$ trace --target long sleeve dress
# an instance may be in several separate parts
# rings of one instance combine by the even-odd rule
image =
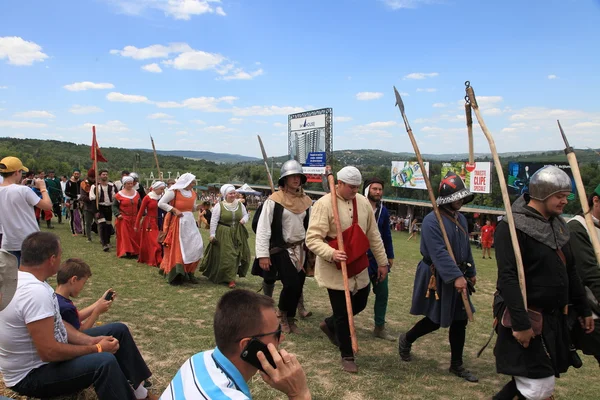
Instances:
[[[135,226],[139,228],[140,242],[140,251],[138,259],[138,263],[143,263],[152,266],[159,267],[162,260],[162,245],[158,243],[159,227],[158,219],[159,217],[159,210],[158,205],[159,197],[153,193],[145,196],[138,212]]]
[[[167,212],[163,227],[166,234],[163,244],[164,248],[164,255],[160,267],[160,272],[165,275],[169,283],[173,283],[188,279],[190,274],[194,273],[203,253],[203,242],[193,215],[195,208],[196,192],[187,190],[168,190],[158,202],[158,207]],[[174,208],[182,212],[182,216],[178,217],[169,212]]]
[[[199,270],[214,283],[228,283],[235,280],[236,275],[242,277],[246,276],[250,263],[250,251],[248,243],[248,233],[243,223],[247,222],[249,216],[244,205],[240,202],[228,203],[222,201],[213,208],[210,226],[210,236],[216,239],[208,244]]]
[[[138,255],[140,246],[139,241],[139,234],[135,230],[136,219],[140,203],[140,198],[137,192],[132,196],[128,196],[122,190],[115,195],[113,202],[113,215],[117,218],[115,222],[115,228],[117,243],[117,257],[130,256]]]

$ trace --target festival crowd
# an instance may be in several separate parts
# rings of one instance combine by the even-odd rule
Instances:
[[[244,200],[232,184],[221,185],[219,198],[199,198],[194,189],[196,177],[188,172],[169,182],[156,181],[146,190],[135,172],[122,171],[120,181],[110,182],[108,170],[73,171],[72,177],[56,177],[54,171],[31,173],[16,156],[0,159],[0,327],[0,370],[6,386],[21,395],[46,398],[76,393],[92,386],[99,399],[158,399],[152,390],[151,374],[128,327],[120,322],[95,327],[98,317],[109,310],[118,293],[110,288],[93,304],[80,308],[73,303],[93,273],[87,262],[79,257],[63,260],[60,239],[52,233],[54,216],[59,223],[68,222],[71,234],[93,242],[95,232],[104,253],[114,248],[116,256],[154,266],[169,285],[198,284],[197,271],[213,283],[232,288],[217,303],[214,318],[215,348],[195,354],[180,367],[160,399],[252,399],[247,382],[258,372],[267,384],[292,399],[311,399],[306,376],[296,356],[278,347],[286,334],[299,334],[297,319],[312,316],[305,306],[304,285],[307,276],[313,276],[320,287],[326,288],[332,312],[318,326],[339,352],[340,367],[349,374],[358,372],[348,312],[356,315],[366,308],[371,291],[374,297],[373,337],[397,342],[400,360],[413,363],[412,348],[422,336],[447,327],[450,362],[449,373],[468,382],[478,382],[477,374],[464,366],[463,354],[469,317],[475,310],[469,298],[476,291],[477,275],[468,223],[460,208],[474,199],[461,178],[452,171],[442,178],[437,197],[439,220],[432,211],[422,219],[391,218],[382,200],[385,183],[374,176],[364,179],[357,167],[345,166],[338,171],[336,189],[313,202],[302,189],[307,180],[298,161],[290,160],[282,165],[277,191],[263,200],[251,219]],[[558,376],[582,365],[576,349],[595,357],[600,366],[600,269],[589,236],[600,235],[600,184],[588,198],[596,230],[590,233],[581,214],[565,222],[561,215],[571,189],[571,180],[562,170],[548,165],[531,176],[528,190],[512,206],[526,282],[526,297],[521,293],[514,250],[507,222],[503,220],[494,228],[489,220],[479,228],[484,259],[494,245],[498,270],[497,291],[494,297],[496,370],[510,378],[492,399],[551,399]],[[416,267],[410,313],[423,318],[400,336],[386,330],[389,277],[395,258],[391,232],[401,225],[409,229],[409,241],[419,232],[421,260]],[[236,280],[251,274],[262,278],[262,294],[236,288]],[[253,260],[248,242],[250,228],[256,235]],[[283,285],[277,303],[273,296],[277,280]],[[209,243],[204,244],[199,229],[209,229]],[[57,287],[53,289],[46,280],[56,275]],[[346,246],[340,250],[339,234]]]

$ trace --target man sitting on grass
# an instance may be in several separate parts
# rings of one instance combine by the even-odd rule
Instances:
[[[47,232],[35,232],[26,237],[21,248],[21,266],[18,272],[18,286],[13,299],[4,310],[0,311],[0,369],[7,387],[24,396],[48,398],[75,393],[93,385],[99,400],[124,400],[147,399],[153,400],[157,398],[144,388],[142,382],[151,375],[127,327],[119,322],[80,332],[69,324],[63,324],[55,292],[45,281],[56,274],[61,261],[62,250],[59,238],[55,235]]]

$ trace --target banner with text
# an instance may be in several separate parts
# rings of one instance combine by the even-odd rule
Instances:
[[[492,177],[491,172],[491,162],[477,162],[473,165],[470,165],[466,162],[442,162],[441,177],[445,176],[448,171],[453,171],[462,178],[465,183],[465,186],[473,193],[491,193],[491,181]]]
[[[569,164],[563,163],[526,162],[509,162],[507,181],[509,195],[520,195],[527,192],[531,176],[537,171],[545,166],[550,165],[556,166],[565,172],[571,178],[572,186],[572,190],[575,194],[575,184],[571,168]]]
[[[416,161],[392,161],[391,172],[391,185],[394,187],[427,190],[426,184],[423,176],[423,172],[420,167],[419,163]],[[429,175],[429,162],[423,162],[426,170],[425,173]]]

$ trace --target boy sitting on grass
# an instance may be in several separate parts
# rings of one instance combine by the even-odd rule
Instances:
[[[77,308],[72,302],[71,297],[78,297],[88,279],[92,274],[91,270],[88,264],[81,259],[75,258],[70,258],[61,265],[57,273],[57,286],[55,291],[57,295],[61,316],[64,322],[67,322],[80,331],[84,331],[93,327],[100,315],[108,311],[116,295],[112,289],[109,289],[94,303],[80,311]],[[111,300],[106,300],[106,295],[111,292],[113,293]]]

